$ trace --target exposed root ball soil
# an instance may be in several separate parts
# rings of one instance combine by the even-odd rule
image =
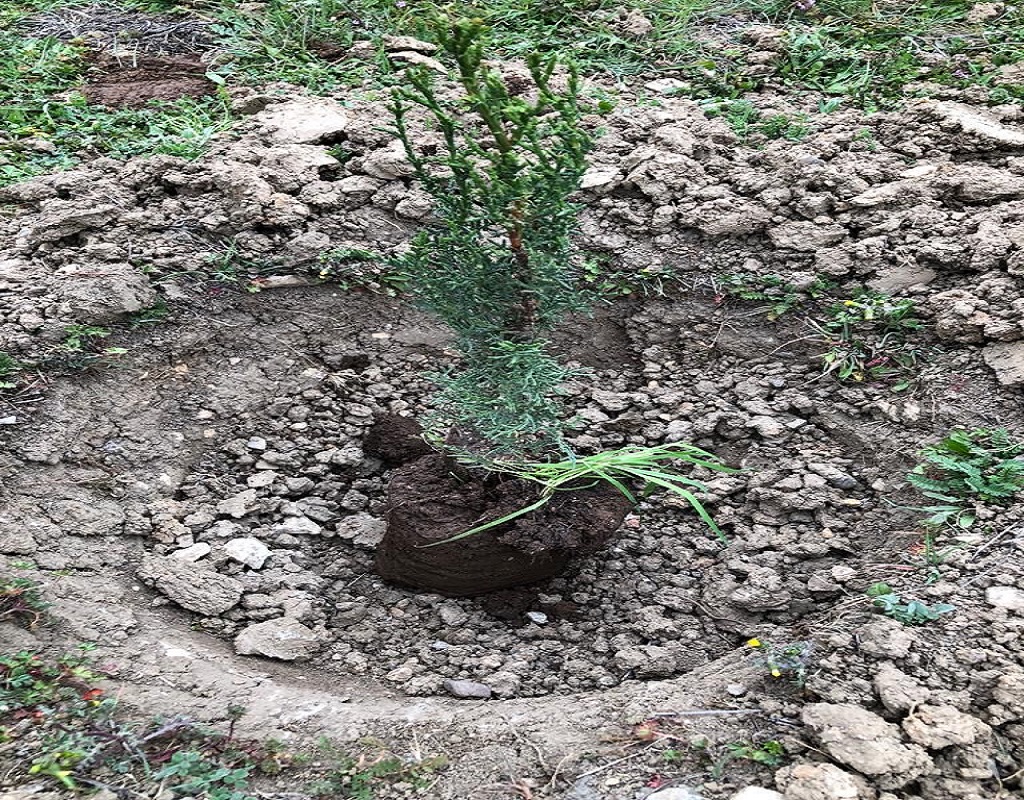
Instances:
[[[549,579],[563,570],[573,554],[596,551],[610,540],[630,509],[630,503],[612,486],[598,486],[560,494],[542,508],[499,527],[448,544],[428,547],[492,519],[496,519],[536,501],[537,488],[522,480],[507,480],[491,485],[467,475],[457,476],[450,461],[440,456],[425,456],[393,472],[390,488],[387,532],[377,554],[376,569],[384,578],[451,596],[469,596]]]

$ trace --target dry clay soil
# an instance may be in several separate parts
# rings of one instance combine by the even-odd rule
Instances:
[[[64,651],[94,641],[96,661],[112,669],[124,708],[222,721],[230,704],[248,707],[241,728],[301,746],[324,734],[344,742],[375,734],[401,752],[447,753],[452,764],[424,795],[435,798],[540,797],[626,799],[703,783],[702,797],[725,799],[744,786],[775,787],[789,800],[998,798],[1019,794],[1024,752],[1024,536],[1020,504],[988,514],[929,567],[913,551],[922,534],[904,478],[919,448],[955,427],[998,426],[1024,436],[1024,115],[1016,108],[983,109],[951,101],[919,101],[897,112],[814,114],[805,140],[750,146],[687,100],[623,104],[607,119],[586,179],[580,244],[627,270],[670,270],[682,278],[664,294],[615,302],[557,332],[560,352],[591,370],[568,399],[584,424],[572,436],[578,450],[687,439],[713,450],[744,472],[711,478],[709,506],[729,536],[724,548],[682,509],[654,497],[629,517],[618,542],[548,584],[497,598],[453,600],[386,585],[368,569],[383,520],[387,466],[362,451],[363,437],[376,412],[417,415],[430,393],[425,373],[451,361],[446,331],[400,299],[315,281],[321,254],[335,247],[393,252],[414,232],[431,208],[382,125],[388,114],[381,104],[278,96],[247,104],[253,114],[194,163],[164,156],[121,163],[106,159],[6,188],[0,218],[0,348],[26,361],[54,353],[70,323],[109,326],[125,354],[46,376],[5,398],[0,429],[0,569],[5,576],[28,574],[44,583],[52,620],[32,630],[0,625],[2,649]],[[780,275],[799,289],[827,276],[841,298],[866,285],[915,300],[926,325],[916,339],[925,355],[908,392],[820,377],[822,343],[805,321],[814,303],[770,322],[763,307],[723,297],[721,275]],[[873,612],[863,590],[882,579],[907,596],[957,608],[926,627],[907,627]],[[694,736],[717,754],[729,743],[782,740],[787,764],[777,771],[734,759],[711,781]],[[744,641],[754,636],[775,644],[809,643],[807,685],[773,679]],[[227,262],[267,266],[254,295],[200,276]],[[666,764],[630,727],[656,715],[683,765]],[[471,679],[492,687],[490,701],[452,698],[445,679]],[[117,326],[159,300],[172,312],[157,325]]]

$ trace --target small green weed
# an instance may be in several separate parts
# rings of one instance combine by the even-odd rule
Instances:
[[[107,698],[96,684],[102,677],[85,655],[70,655],[54,660],[26,650],[12,655],[0,656],[0,742],[14,743],[8,754],[22,764],[23,774],[48,779],[64,790],[77,790],[101,786],[130,793],[156,796],[158,788],[169,790],[175,797],[192,795],[217,800],[251,800],[247,782],[257,771],[272,774],[290,765],[291,758],[277,742],[236,738],[234,726],[244,709],[228,708],[229,725],[227,735],[182,718],[130,721],[121,720],[116,700]]]
[[[170,309],[165,301],[159,299],[152,305],[142,309],[129,315],[129,323],[132,328],[136,328],[141,326],[160,323],[166,320],[170,313]]]
[[[916,317],[914,301],[907,299],[895,299],[883,294],[866,292],[832,306],[828,311],[824,323],[809,323],[818,333],[828,348],[821,356],[824,366],[823,375],[833,375],[841,382],[887,382],[893,391],[904,391],[913,385],[911,374],[921,357],[920,349],[907,341],[907,333],[921,329],[921,321]]]
[[[819,297],[830,288],[831,284],[827,279],[818,278],[807,288],[798,288],[781,277],[771,274],[763,275],[748,273],[730,273],[717,278],[713,285],[715,293],[714,303],[719,306],[729,298],[769,304],[767,318],[772,321],[776,320],[806,302]]]
[[[32,580],[21,578],[0,579],[0,621],[10,621],[30,628],[39,623],[48,605],[43,599],[39,585]]]
[[[325,253],[319,258],[317,278],[335,283],[345,290],[354,289],[363,289],[373,292],[394,296],[405,291],[408,281],[408,277],[401,268],[379,254],[359,248],[338,248]]]
[[[805,684],[808,670],[813,651],[813,642],[803,641],[780,645],[775,645],[757,638],[747,640],[747,645],[752,648],[758,653],[760,662],[768,671],[773,678],[778,679],[784,676],[788,676],[796,686],[801,687]]]
[[[907,477],[910,483],[927,497],[941,501],[942,505],[928,506],[921,509],[929,513],[926,524],[936,526],[949,524],[962,528],[969,528],[975,522],[975,505],[1008,505],[1024,487],[1024,442],[1013,441],[1006,429],[976,429],[954,431],[939,443],[925,448],[921,452],[924,461],[916,466]]]
[[[624,269],[616,266],[607,257],[596,256],[584,259],[579,277],[586,291],[595,295],[597,300],[606,300],[641,295],[646,297],[664,295],[668,285],[680,282],[679,277],[669,269],[653,267],[644,267],[637,271]]]
[[[781,743],[776,740],[769,740],[760,744],[750,743],[731,743],[727,745],[725,753],[716,760],[712,767],[712,776],[716,781],[721,778],[727,765],[733,761],[741,759],[771,767],[779,766],[785,758],[785,752]]]
[[[800,141],[810,132],[807,116],[803,115],[789,116],[785,114],[765,115],[748,100],[736,99],[716,100],[703,104],[704,113],[709,117],[721,117],[744,142],[758,136],[768,140],[784,139],[792,141]]]
[[[24,368],[24,365],[8,353],[0,351],[0,390],[17,388],[17,380],[14,380]]]
[[[172,792],[177,796],[193,795],[216,800],[254,800],[253,796],[244,791],[249,781],[252,766],[229,767],[212,760],[195,751],[187,750],[174,753],[168,762],[153,774],[154,780],[167,781],[173,786]]]
[[[872,585],[866,591],[867,595],[873,599],[873,605],[881,610],[885,614],[906,625],[913,626],[919,626],[938,620],[942,615],[954,612],[957,608],[951,604],[939,603],[929,605],[917,600],[910,600],[904,603],[899,595],[895,593],[888,584],[880,582]]]
[[[69,705],[75,708],[75,713],[81,713],[82,701],[89,702],[96,696],[88,697],[89,689],[83,691],[82,686],[91,684],[100,677],[82,656],[72,655],[65,656],[55,662],[49,661],[38,655],[27,651],[22,651],[11,655],[0,655],[0,722],[6,715],[16,712],[36,712],[53,713],[58,705]]]
[[[97,326],[74,324],[65,328],[65,334],[62,346],[65,351],[71,353],[79,353],[93,346],[99,340],[109,337],[112,333],[109,329]]]
[[[404,760],[383,749],[372,755],[353,756],[340,750],[328,739],[322,739],[318,745],[321,758],[326,761],[324,776],[309,787],[309,791],[318,798],[350,798],[354,800],[373,800],[376,796],[376,789],[383,784],[402,782],[411,785],[415,791],[426,789],[434,782],[436,773],[444,770],[449,762],[442,756]]]

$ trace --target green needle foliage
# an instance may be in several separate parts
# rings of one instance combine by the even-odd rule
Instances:
[[[395,91],[393,110],[397,134],[420,182],[435,200],[435,220],[417,236],[399,266],[414,297],[455,331],[463,362],[458,370],[438,377],[437,414],[426,422],[427,437],[462,464],[539,484],[539,499],[518,510],[445,540],[451,542],[501,525],[543,507],[561,491],[573,491],[605,481],[635,504],[639,493],[663,488],[684,499],[718,536],[725,538],[695,494],[705,488],[699,481],[677,472],[676,463],[733,472],[705,451],[682,443],[646,448],[630,447],[579,459],[563,442],[558,389],[570,372],[547,352],[546,332],[568,312],[586,308],[586,295],[579,287],[571,240],[580,207],[571,200],[586,169],[593,136],[581,126],[580,78],[572,65],[559,75],[557,58],[533,54],[527,58],[529,76],[503,76],[484,62],[484,25],[479,19],[438,20],[438,45],[456,63],[459,93],[438,90],[428,70],[411,71],[406,87]],[[415,143],[408,123],[412,108],[419,107],[439,132],[440,143]]]
[[[551,449],[560,443],[559,407],[553,396],[569,373],[546,350],[545,333],[565,312],[585,308],[584,296],[576,286],[570,238],[577,221],[578,206],[570,201],[585,170],[593,137],[580,126],[579,77],[571,66],[564,91],[553,88],[557,59],[534,54],[527,59],[531,80],[507,79],[483,62],[484,27],[480,20],[460,19],[437,25],[439,45],[455,61],[462,97],[443,96],[426,69],[411,70],[407,87],[396,91],[393,108],[397,132],[418,179],[435,200],[436,221],[418,236],[400,265],[409,277],[409,288],[422,306],[436,314],[456,332],[464,363],[460,372],[440,377],[439,415],[432,426],[434,430],[455,430],[462,442],[475,442],[480,450],[515,454]],[[415,146],[406,121],[413,104],[426,110],[444,141],[436,154]]]

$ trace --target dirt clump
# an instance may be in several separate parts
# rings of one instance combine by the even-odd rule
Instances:
[[[206,66],[193,56],[147,56],[123,58],[107,54],[100,54],[95,57],[88,79],[80,91],[90,103],[114,108],[123,107],[141,107],[154,100],[166,101],[187,97],[201,97],[214,94],[217,86],[206,77]]]
[[[497,519],[537,501],[537,486],[518,479],[484,482],[440,456],[425,456],[392,472],[389,490],[388,530],[376,554],[376,572],[386,579],[455,597],[482,594],[547,579],[563,571],[572,556],[597,551],[612,538],[632,506],[614,487],[603,485],[558,494],[542,508],[490,530],[446,544],[437,544],[492,519]]]

